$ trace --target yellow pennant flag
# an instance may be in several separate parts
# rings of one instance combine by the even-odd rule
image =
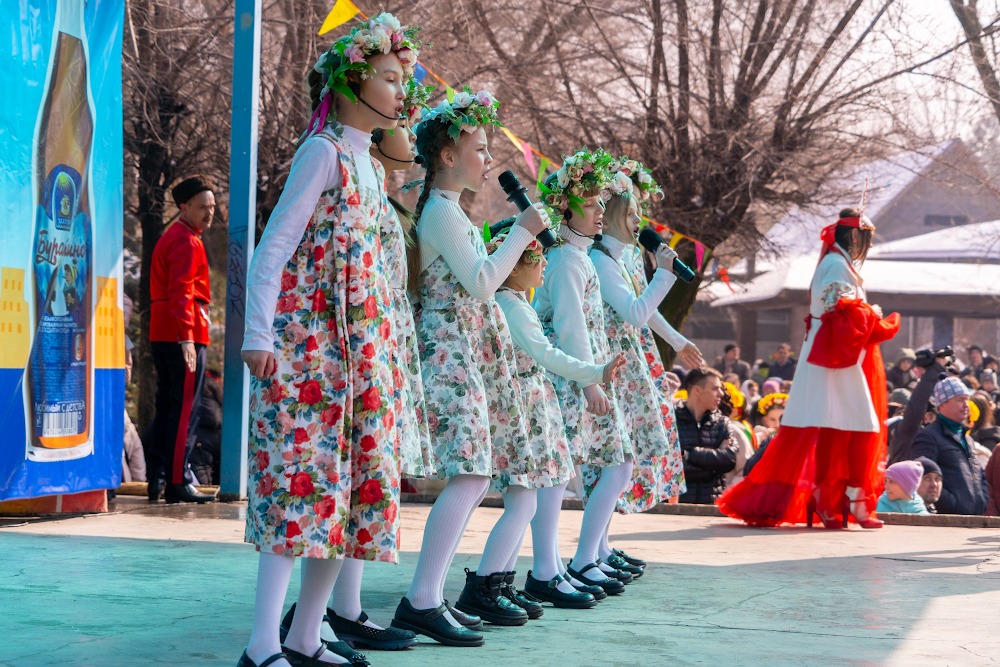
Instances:
[[[349,0],[336,0],[334,5],[317,34],[322,35],[340,26],[354,18],[361,11]]]
[[[522,143],[510,130],[505,127],[501,127],[500,129],[510,141],[519,151],[523,151]]]
[[[668,245],[671,249],[675,249],[678,244],[684,237],[681,233],[674,232]]]
[[[456,94],[453,88],[445,84],[446,96],[449,103],[453,103]]]

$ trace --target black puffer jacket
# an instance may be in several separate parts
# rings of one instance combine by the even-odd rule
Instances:
[[[964,431],[960,436],[953,433],[939,419],[922,429],[914,439],[911,453],[913,458],[925,456],[938,464],[942,472],[942,494],[936,505],[937,512],[945,514],[982,515],[986,511],[988,495],[985,474],[976,457],[972,452],[971,439]],[[963,446],[960,437],[965,441]]]
[[[679,499],[681,503],[712,504],[724,491],[724,474],[736,468],[737,448],[730,436],[729,419],[716,410],[705,413],[700,421],[696,421],[694,415],[682,402],[676,411],[676,421],[681,447],[685,457],[684,468],[687,490]]]

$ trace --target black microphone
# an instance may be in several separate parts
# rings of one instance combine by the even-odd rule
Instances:
[[[663,242],[659,234],[649,227],[645,227],[640,232],[638,238],[639,243],[648,251],[655,253]],[[685,282],[690,282],[694,279],[695,275],[694,271],[681,261],[678,257],[674,257],[672,265],[675,273],[679,278]]]
[[[425,163],[425,159],[421,156],[419,154],[414,157],[414,158],[413,162],[417,165],[422,165]]]
[[[515,205],[522,212],[531,207],[532,203],[526,195],[526,190],[520,183],[513,171],[507,170],[499,175],[498,181],[505,193],[508,195],[507,200]],[[547,248],[553,246],[556,242],[556,238],[551,229],[546,228],[536,236],[543,247]]]

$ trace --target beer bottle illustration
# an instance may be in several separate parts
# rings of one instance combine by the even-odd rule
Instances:
[[[33,337],[24,383],[27,429],[27,459],[37,461],[77,459],[92,454],[93,368],[93,337],[91,323],[93,314],[92,223],[89,208],[89,167],[93,130],[93,116],[89,91],[83,0],[59,0],[46,90],[35,131],[33,164],[38,196],[32,253],[33,285],[32,295]]]

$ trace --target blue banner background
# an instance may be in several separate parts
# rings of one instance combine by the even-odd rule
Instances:
[[[0,92],[4,98],[0,111],[0,267],[24,270],[24,301],[31,299],[35,184],[32,168],[34,130],[46,90],[46,75],[53,48],[56,0],[17,0],[0,3],[0,33],[6,38],[0,52]],[[124,369],[94,366],[93,427],[94,454],[75,460],[36,462],[26,460],[26,422],[22,387],[24,368],[0,368],[0,500],[118,487],[121,475],[124,401]],[[93,221],[93,275],[116,280],[118,288],[113,302],[121,312],[123,192],[121,53],[125,4],[120,0],[88,0],[84,17],[88,50],[88,79],[95,114],[90,165],[90,211]],[[0,330],[0,347],[15,345],[13,332]],[[123,346],[120,327],[116,329],[116,344]],[[93,307],[98,297],[96,281]]]

